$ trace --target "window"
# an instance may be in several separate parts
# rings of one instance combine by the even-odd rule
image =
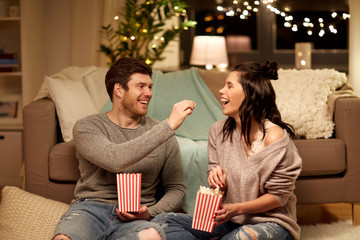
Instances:
[[[294,49],[295,43],[298,42],[312,42],[314,49],[348,49],[348,21],[344,20],[342,16],[343,12],[336,12],[336,15],[332,16],[333,12],[327,11],[297,11],[288,13],[289,15],[293,16],[292,24],[296,23],[298,30],[296,31],[292,31],[291,27],[285,27],[285,21],[283,17],[279,15],[276,16],[276,23],[277,27],[276,36],[276,43],[277,49]],[[303,24],[306,17],[314,27],[305,27]],[[312,33],[310,36],[308,31]],[[330,31],[334,28],[333,32]]]
[[[252,13],[247,19],[242,19],[238,16],[227,16],[223,13],[219,12],[215,10],[201,10],[196,12],[196,19],[197,23],[195,35],[220,35],[224,36],[229,39],[229,44],[233,43],[236,44],[236,43],[240,44],[249,39],[250,41],[250,50],[257,49],[257,42],[256,21],[257,23],[256,13]],[[231,53],[231,45],[229,50]]]

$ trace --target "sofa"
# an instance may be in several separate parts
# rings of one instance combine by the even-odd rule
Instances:
[[[326,93],[325,101],[332,101],[332,106],[326,106],[327,112],[329,110],[331,134],[321,137],[303,135],[296,138],[294,142],[303,161],[302,173],[296,183],[296,193],[298,204],[351,203],[354,207],[353,215],[358,220],[360,196],[360,98],[351,94],[342,94],[340,89],[344,86],[344,81],[336,86],[332,86]],[[26,190],[44,197],[68,203],[73,199],[73,193],[76,182],[79,177],[78,164],[75,154],[75,146],[72,140],[64,141],[63,133],[59,121],[59,109],[54,101],[54,96],[40,95],[37,99],[24,107],[23,112],[23,134],[25,170],[25,182]],[[210,71],[194,68],[214,98],[220,106],[220,96],[218,90],[223,87],[225,79],[228,73],[214,70]],[[203,169],[204,171],[198,174],[190,174],[185,170],[185,177],[187,181],[187,188],[191,188],[191,184],[199,182],[197,178],[201,177],[200,182],[204,182],[204,173],[206,178],[206,157],[199,166],[188,166],[193,169]],[[304,93],[299,93],[299,86],[294,86],[292,92],[290,80],[285,79],[284,95],[285,103],[292,99],[296,100],[296,93],[303,100],[297,102],[303,102],[306,97]],[[292,75],[309,76],[310,72],[303,72],[295,70],[285,71],[281,74],[286,78]],[[318,70],[326,78],[331,78],[332,72],[323,74],[324,70]],[[319,111],[314,108],[314,113],[308,117],[316,119]],[[311,110],[309,106],[300,117],[304,116]],[[292,118],[285,108],[281,113]],[[304,120],[302,124],[306,125],[310,120]],[[308,90],[311,86],[307,85],[303,87]],[[316,82],[317,74],[311,82]],[[295,111],[300,111],[300,107],[295,107]],[[321,101],[316,97],[315,98],[316,103]],[[316,132],[321,127],[315,127]],[[161,96],[161,92],[155,93]],[[291,98],[285,94],[291,94]],[[301,133],[301,127],[297,126]],[[299,117],[294,116],[296,121]],[[360,224],[358,221],[353,224]],[[277,93],[277,98],[281,95]]]

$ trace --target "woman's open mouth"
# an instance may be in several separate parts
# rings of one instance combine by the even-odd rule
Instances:
[[[224,102],[223,106],[229,103],[229,100],[222,98],[221,97],[221,102]]]

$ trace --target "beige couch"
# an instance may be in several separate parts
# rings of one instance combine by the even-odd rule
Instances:
[[[295,143],[303,160],[303,169],[301,175],[296,184],[296,193],[299,204],[332,203],[338,203],[342,202],[355,204],[358,208],[360,200],[360,98],[352,97],[350,98],[339,98],[335,101],[334,112],[335,131],[332,138],[326,139],[295,139]],[[78,162],[75,156],[75,147],[73,141],[63,143],[54,102],[49,99],[39,99],[24,107],[24,151],[26,182],[26,190],[39,195],[67,203],[73,198],[73,192],[75,184],[79,176],[78,167]],[[199,70],[199,73],[215,97],[220,100],[218,91],[223,85],[227,73]]]

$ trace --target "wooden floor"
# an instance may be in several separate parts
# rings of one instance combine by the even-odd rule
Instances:
[[[338,204],[332,204],[300,205],[297,206],[297,215],[299,224],[308,224],[327,223],[344,220],[351,219],[352,217],[352,208],[351,204],[340,203]],[[1,200],[1,194],[2,186],[0,186],[0,202]]]
[[[297,205],[297,215],[299,224],[309,224],[328,223],[345,220],[352,219],[352,205],[344,203],[339,203],[335,204],[327,204],[305,205]]]

